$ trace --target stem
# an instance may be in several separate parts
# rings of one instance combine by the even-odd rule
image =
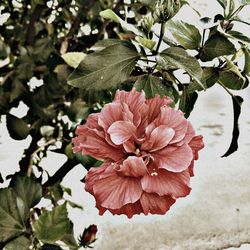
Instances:
[[[203,32],[202,36],[202,40],[201,47],[205,46],[204,45],[205,37],[206,29],[204,29]]]
[[[138,59],[142,61],[148,62],[157,63],[155,62],[157,61],[148,59],[144,59],[140,58],[142,59]]]
[[[49,179],[43,184],[43,188],[45,188],[53,185],[58,182],[62,181],[62,180],[70,170],[72,170],[79,162],[75,159],[67,159],[67,160],[61,167],[53,176],[49,177]]]
[[[166,23],[162,23],[161,26],[160,35],[157,46],[155,53],[156,55],[158,53],[161,43],[162,42],[165,31]]]

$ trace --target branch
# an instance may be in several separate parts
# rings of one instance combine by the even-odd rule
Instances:
[[[27,30],[26,39],[26,44],[32,46],[33,46],[35,38],[35,22],[39,19],[42,12],[45,7],[45,5],[37,4],[34,10],[34,11],[31,16],[30,19],[29,25]]]
[[[61,182],[63,178],[67,175],[67,173],[75,167],[79,162],[75,159],[67,159],[67,160],[61,167],[53,176],[49,177],[49,179],[43,184],[43,188],[45,188],[53,185],[57,183],[57,182]]]
[[[69,42],[68,41],[72,39],[77,32],[79,28],[81,22],[81,18],[82,16],[86,16],[88,12],[94,4],[95,2],[96,1],[92,0],[86,5],[83,3],[79,9],[77,14],[69,31],[61,45],[60,52],[62,54],[66,53],[67,51]]]

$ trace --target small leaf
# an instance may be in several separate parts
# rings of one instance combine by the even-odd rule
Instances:
[[[5,242],[15,237],[20,235],[26,231],[25,225],[26,223],[25,218],[27,218],[27,214],[24,214],[23,205],[24,203],[18,198],[16,196],[12,189],[8,188],[3,188],[5,189],[0,189],[0,236],[0,242]]]
[[[15,174],[12,178],[9,187],[11,187],[16,195],[17,197],[21,198],[24,202],[25,206],[27,206],[28,210],[36,205],[41,200],[42,196],[42,188],[40,184],[31,177],[23,176],[19,174]]]
[[[109,19],[114,21],[120,24],[125,31],[130,31],[139,36],[141,36],[144,34],[133,25],[129,23],[128,23],[122,19],[117,15],[115,14],[113,10],[109,9],[106,9],[106,10],[100,12],[100,16],[106,19]]]
[[[28,136],[30,129],[26,122],[19,118],[13,115],[9,114],[8,113],[6,119],[7,127],[8,131],[11,137],[16,140],[22,140],[26,138]]]
[[[240,0],[240,4],[243,5],[249,5],[250,4],[250,0]]]
[[[77,67],[84,58],[85,58],[86,54],[82,52],[69,52],[62,55],[63,60],[71,67],[76,68],[77,68]]]
[[[72,222],[68,219],[68,213],[66,207],[66,202],[65,204],[58,206],[54,207],[52,211],[46,211],[39,216],[38,220],[36,220],[33,226],[34,226],[34,232],[36,237],[44,243],[54,244],[56,241],[61,240],[64,236],[64,235],[72,232],[73,228]]]
[[[217,2],[221,5],[223,9],[226,9],[227,5],[227,0],[217,0]]]
[[[232,37],[242,41],[245,42],[250,43],[250,38],[247,36],[246,36],[240,32],[231,30],[226,33],[228,34]]]
[[[162,68],[167,69],[182,69],[186,71],[190,76],[200,84],[202,88],[205,88],[202,83],[202,70],[199,63],[196,58],[193,57],[189,55],[188,54],[184,49],[177,47],[170,47],[161,52],[157,59],[158,63]]]
[[[76,158],[79,162],[80,163],[88,170],[92,167],[94,166],[97,161],[96,159],[88,155],[84,155],[80,152],[75,154]]]
[[[230,146],[226,153],[221,157],[226,157],[230,155],[234,152],[237,151],[238,147],[238,143],[239,131],[238,122],[241,111],[241,106],[243,102],[244,101],[242,97],[238,96],[232,96],[233,107],[234,117],[233,130],[232,134],[232,138]]]
[[[226,87],[233,90],[239,90],[243,89],[248,86],[249,82],[247,79],[239,77],[238,75],[231,71],[220,71],[219,78],[219,83],[223,84]]]
[[[247,48],[243,48],[243,49],[245,56],[245,64],[243,72],[245,75],[249,75],[250,71],[250,50]]]
[[[140,76],[138,80],[135,82],[134,87],[139,91],[144,90],[147,99],[148,98],[152,98],[157,94],[161,96],[161,97],[165,96],[169,96],[170,98],[174,100],[172,88],[166,85],[160,78],[149,74],[150,75],[144,75]]]
[[[100,51],[95,52],[86,56],[85,58],[75,70],[68,78],[68,84],[80,88],[87,90],[93,90],[97,91],[111,88],[124,81],[128,78],[134,67],[139,56],[132,44],[124,42],[110,46]]]
[[[209,39],[205,42],[204,46],[201,51],[200,57],[202,61],[210,61],[217,57],[225,55],[230,55],[235,53],[236,51],[235,47],[234,47],[233,43],[230,42],[227,37],[219,32],[216,32],[212,35],[211,35]]]
[[[6,245],[4,249],[7,250],[17,250],[17,246],[18,246],[18,250],[25,250],[29,249],[30,245],[31,245],[31,241],[27,238],[25,236],[21,236],[17,238]]]
[[[155,41],[141,37],[142,36],[137,36],[136,35],[135,40],[141,44],[143,46],[151,50],[153,49],[156,43]]]
[[[178,43],[186,49],[195,49],[199,48],[201,41],[201,36],[199,30],[193,25],[180,21],[174,21],[170,20],[167,24],[167,26],[171,33]]]
[[[198,94],[196,92],[190,93],[189,94],[187,90],[184,86],[184,89],[180,98],[179,109],[184,112],[186,118],[188,118],[190,114],[194,107],[194,105],[198,97]]]
[[[203,83],[206,88],[210,88],[211,87],[218,81],[219,77],[219,70],[217,68],[211,67],[207,67],[203,69],[202,80]],[[189,92],[200,91],[202,91],[203,90],[198,83],[194,81],[193,83],[189,84],[188,89]]]
[[[235,9],[235,0],[229,0],[229,9],[228,16],[231,16],[233,13]]]

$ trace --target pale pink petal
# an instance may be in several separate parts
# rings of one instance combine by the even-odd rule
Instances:
[[[200,135],[198,136],[193,137],[191,141],[189,142],[189,146],[192,148],[194,156],[194,160],[197,160],[198,158],[198,151],[202,149],[203,147],[204,149],[203,136]]]
[[[152,153],[152,155],[157,163],[158,163],[158,167],[161,168],[174,172],[181,172],[189,167],[190,164],[193,158],[193,154],[191,148],[186,144],[183,145],[179,147],[172,146],[168,146],[165,148],[156,152]]]
[[[140,201],[144,214],[146,214],[146,215],[150,213],[153,214],[160,214],[162,215],[166,213],[169,209],[175,202],[175,198],[174,200],[171,196],[160,196],[156,194],[143,192],[142,197],[141,195]]]
[[[109,103],[111,104],[106,104],[101,111],[98,119],[98,123],[106,132],[108,129],[112,124],[113,123],[120,120],[123,120],[122,113],[122,108],[121,104],[117,103]]]
[[[141,205],[139,201],[138,201],[134,203],[130,203],[125,205],[119,209],[109,209],[110,212],[114,215],[119,215],[123,214],[127,216],[128,218],[132,218],[134,216],[132,215],[143,213],[143,211]]]
[[[140,157],[141,158],[134,156],[130,156],[124,161],[123,161],[122,165],[119,166],[119,169],[117,169],[118,172],[125,176],[138,177],[140,177],[146,174],[147,170],[147,168],[142,158]]]
[[[183,115],[184,114],[180,111],[178,111],[166,106],[167,107],[162,107],[161,110],[159,117],[156,120],[156,124],[157,126],[161,125],[165,125],[169,127],[169,128],[173,128],[175,132],[175,136],[174,137],[170,143],[172,144],[180,141],[183,139],[184,139],[186,132],[188,128],[188,122]]]
[[[146,103],[149,107],[148,118],[148,122],[151,123],[160,113],[161,107],[166,106],[172,103],[172,100],[168,97],[166,96],[162,98],[158,95],[155,96],[155,97],[151,99],[147,99],[146,102]]]
[[[140,197],[142,193],[142,187],[141,189],[140,179],[137,178],[120,176],[115,172],[112,172],[104,178],[97,180],[93,187],[94,195],[98,204],[105,208],[112,209],[118,209],[125,205],[129,203],[135,203]]]
[[[134,114],[138,113],[145,101],[145,95],[144,91],[140,92],[136,91],[136,89],[134,88],[129,92],[117,90],[114,101],[116,103],[126,103],[128,106],[131,112]]]
[[[161,125],[159,126],[153,130],[149,137],[146,140],[141,146],[142,151],[143,150],[146,150],[152,152],[159,150],[167,146],[174,136],[175,135],[175,131],[171,128],[165,125]]]
[[[195,132],[193,127],[190,122],[188,122],[188,126],[184,140],[186,143],[189,143],[195,135]]]
[[[125,103],[123,103],[121,104],[123,109],[122,112],[122,116],[124,121],[129,121],[133,123],[134,116],[132,112],[130,111],[129,106]]]
[[[129,140],[134,134],[135,136],[136,128],[131,122],[125,121],[116,121],[118,122],[114,122],[109,128],[107,132],[110,134],[111,139],[113,143],[117,145],[120,145]]]
[[[150,193],[156,193],[161,196],[166,195],[170,195],[174,198],[184,197],[186,196],[190,193],[191,189],[189,186],[190,175],[188,170],[182,171],[184,172],[176,173],[170,172],[164,169],[157,169],[150,171],[152,172],[144,176],[141,180],[142,187],[145,192]]]

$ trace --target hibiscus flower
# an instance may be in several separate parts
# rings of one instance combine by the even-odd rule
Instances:
[[[84,125],[80,125],[76,130],[76,136],[73,140],[74,148],[74,153],[81,152],[104,162],[100,167],[92,167],[87,174],[85,189],[95,197],[96,205],[101,215],[108,210],[113,214],[125,214],[130,218],[136,214],[165,214],[178,198],[187,196],[191,190],[189,185],[193,170],[194,160],[198,160],[198,151],[204,147],[201,135],[197,136],[190,122],[186,120],[182,112],[174,109],[168,105],[173,101],[168,97],[162,98],[158,95],[151,99],[145,99],[145,93],[133,89],[129,92],[117,90],[113,103],[105,104],[100,113],[91,114]]]

